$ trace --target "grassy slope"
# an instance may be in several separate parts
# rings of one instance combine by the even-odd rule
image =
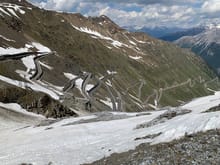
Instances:
[[[113,81],[115,86],[121,93],[126,90],[126,87],[130,86],[142,79],[146,81],[146,83],[142,89],[142,101],[152,94],[154,89],[165,88],[163,87],[171,86],[176,83],[181,83],[187,81],[189,78],[194,79],[198,79],[199,75],[204,78],[202,79],[209,80],[216,76],[209,70],[202,60],[190,52],[186,51],[168,43],[149,38],[152,41],[157,44],[151,45],[142,45],[142,49],[146,55],[144,57],[144,64],[133,60],[124,55],[121,51],[115,49],[111,50],[103,46],[102,41],[93,39],[88,35],[75,30],[68,21],[62,22],[61,20],[66,18],[66,15],[69,17],[76,17],[73,15],[56,13],[51,11],[44,11],[34,7],[31,12],[27,12],[22,19],[22,31],[26,39],[31,40],[35,40],[49,47],[53,50],[57,51],[60,56],[64,57],[64,66],[66,61],[71,62],[74,66],[82,71],[86,71],[94,73],[97,75],[102,75],[106,74],[106,70],[114,70],[118,72]],[[196,83],[192,89],[188,84],[172,90],[165,91],[161,99],[161,105],[176,105],[178,100],[187,101],[195,97],[209,94],[209,92],[204,89],[203,85]],[[138,87],[135,87],[128,91],[133,95],[137,96]],[[128,101],[127,110],[134,110],[132,105]],[[128,99],[126,93],[123,97],[127,101]],[[153,62],[154,66],[149,65]],[[153,99],[150,100],[153,104]],[[88,21],[85,17],[85,21]]]

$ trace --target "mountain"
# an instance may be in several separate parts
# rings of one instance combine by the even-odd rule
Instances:
[[[188,50],[183,49],[173,44],[152,38],[144,33],[130,32],[120,27],[106,16],[94,17],[87,17],[77,14],[49,11],[36,7],[24,0],[1,0],[0,5],[0,137],[0,165],[27,165],[40,164],[51,165],[56,164],[71,165],[87,164],[155,164],[202,164],[220,164],[219,156],[220,102],[220,96],[218,79],[201,58]]]
[[[184,36],[193,36],[203,32],[207,29],[206,28],[205,26],[200,26],[202,27],[196,27],[187,29],[183,31],[173,32],[159,38],[165,41],[168,41],[172,42]]]
[[[167,35],[174,33],[177,33],[185,30],[184,28],[174,27],[159,26],[151,27],[144,27],[146,26],[140,27],[135,27],[131,26],[133,27],[125,27],[123,28],[130,30],[128,31],[137,32],[143,32],[151,36],[156,38],[160,38]]]
[[[196,35],[190,36],[184,36],[179,39],[175,41],[175,43],[184,48],[189,48],[194,52],[198,54],[207,62],[209,66],[215,70],[219,75],[220,73],[220,65],[218,61],[220,60],[219,52],[220,48],[220,29],[218,25],[210,25],[210,26],[200,33]]]
[[[195,97],[207,95],[211,93],[207,88],[210,84],[213,89],[218,87],[209,82],[216,76],[199,57],[197,57],[192,53],[169,43],[152,38],[143,33],[132,33],[120,27],[112,21],[107,16],[93,17],[85,17],[80,14],[75,14],[43,10],[32,5],[25,1],[10,0],[4,1],[7,3],[1,3],[0,41],[1,63],[0,68],[1,92],[3,96],[0,101],[4,103],[9,103],[16,102],[29,111],[42,114],[48,117],[59,117],[79,115],[83,113],[107,110],[120,111],[137,111],[171,105],[178,105]],[[10,91],[17,91],[15,94]]]

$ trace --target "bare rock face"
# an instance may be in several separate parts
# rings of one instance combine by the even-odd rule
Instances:
[[[68,108],[63,105],[59,102],[54,100],[50,97],[49,96],[42,93],[37,93],[30,91],[17,88],[13,87],[8,87],[10,88],[6,88],[0,89],[0,102],[7,103],[18,103],[25,109],[30,112],[33,112],[37,114],[40,114],[48,118],[62,118],[72,116],[77,116],[75,113]]]
[[[41,114],[47,117],[48,119],[49,117],[56,118],[60,118],[74,116],[76,117],[77,115],[72,111],[58,102],[51,99],[49,96],[45,95],[43,96],[37,100],[32,105],[27,107],[27,110],[36,113]]]

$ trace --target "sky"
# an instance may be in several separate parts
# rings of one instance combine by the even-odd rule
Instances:
[[[85,16],[96,16],[105,15],[111,18],[115,22],[121,26],[129,26],[139,28],[144,26],[147,27],[163,26],[170,27],[178,27],[187,28],[196,26],[201,25],[213,23],[220,23],[220,0],[28,0],[40,7],[47,9],[61,11],[77,13],[81,13]]]

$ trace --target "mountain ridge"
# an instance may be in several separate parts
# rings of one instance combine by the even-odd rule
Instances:
[[[209,27],[204,31],[196,35],[190,36],[184,36],[173,42],[180,46],[184,48],[188,48],[202,57],[215,72],[219,75],[220,73],[220,66],[217,61],[219,61],[219,55],[218,55],[220,43],[220,29],[217,27],[219,26],[213,26]]]

